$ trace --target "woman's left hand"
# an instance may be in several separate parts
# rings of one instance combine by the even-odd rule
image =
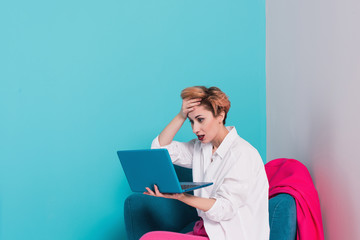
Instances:
[[[177,193],[169,194],[161,193],[158,188],[157,185],[154,185],[155,192],[150,189],[151,188],[146,187],[147,192],[144,192],[144,194],[153,196],[157,197],[161,197],[166,198],[179,200],[183,198],[185,195],[182,193]]]
[[[144,192],[144,194],[157,197],[161,197],[165,198],[174,199],[178,200],[188,205],[198,209],[205,212],[209,210],[214,204],[217,200],[213,198],[206,198],[198,197],[185,193],[177,193],[169,194],[161,193],[156,185],[154,185],[154,190],[156,191],[152,191],[150,188],[146,187],[147,192]]]

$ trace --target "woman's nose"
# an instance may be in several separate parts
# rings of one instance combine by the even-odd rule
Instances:
[[[197,134],[198,131],[199,133],[199,125],[195,123],[193,125],[193,133]]]

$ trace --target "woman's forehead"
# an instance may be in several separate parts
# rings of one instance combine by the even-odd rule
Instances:
[[[192,119],[202,116],[207,116],[212,114],[211,111],[210,111],[206,109],[202,106],[201,105],[199,106],[195,106],[193,111],[189,112],[188,116],[190,116],[188,117]]]

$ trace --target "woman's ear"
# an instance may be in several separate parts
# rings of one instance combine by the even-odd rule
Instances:
[[[225,117],[225,111],[221,111],[221,112],[218,117],[219,124],[222,124]]]

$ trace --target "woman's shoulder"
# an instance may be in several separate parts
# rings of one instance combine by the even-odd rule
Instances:
[[[247,160],[252,159],[253,161],[251,162],[257,162],[262,163],[262,160],[260,155],[257,149],[253,146],[247,141],[239,136],[233,141],[233,144],[231,148],[232,150],[232,155],[237,159],[244,159],[244,161],[249,161]]]
[[[234,138],[233,145],[232,144],[233,149],[239,151],[237,152],[242,152],[246,151],[255,152],[253,151],[257,152],[257,149],[253,146],[247,141],[238,135]]]
[[[235,127],[236,126],[230,126],[226,128],[231,131],[230,132],[232,141],[232,147],[236,148],[235,149],[247,151],[245,150],[256,150],[251,144],[240,136]]]

